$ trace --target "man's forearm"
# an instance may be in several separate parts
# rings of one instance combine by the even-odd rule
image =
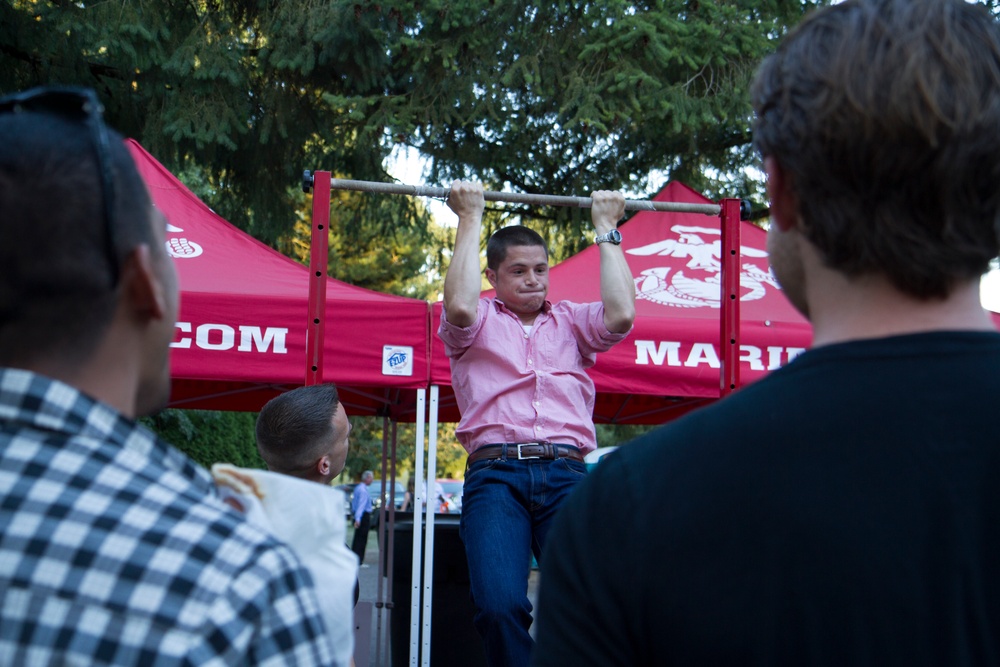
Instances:
[[[630,329],[635,319],[635,284],[623,251],[620,246],[604,242],[600,249],[601,297],[604,308],[604,322],[609,331],[616,333],[624,333]]]
[[[459,218],[454,252],[444,281],[444,299],[445,315],[449,323],[465,328],[474,322],[481,288],[480,245],[482,211],[484,205],[481,184],[462,182],[455,182],[449,197],[449,205]]]

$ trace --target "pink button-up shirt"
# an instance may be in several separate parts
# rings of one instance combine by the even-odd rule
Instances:
[[[462,417],[455,435],[470,454],[484,444],[547,441],[578,446],[585,454],[596,447],[596,437],[592,419],[595,391],[593,382],[584,370],[594,364],[597,353],[608,350],[628,335],[609,332],[603,323],[604,308],[601,302],[578,304],[564,301],[553,304],[547,301],[528,334],[517,317],[499,300],[483,298],[479,301],[476,320],[469,328],[451,325],[443,312],[438,332],[451,363],[453,388]]]

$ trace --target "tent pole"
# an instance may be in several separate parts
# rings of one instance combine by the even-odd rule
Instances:
[[[725,397],[737,389],[740,383],[739,355],[740,349],[740,290],[741,208],[739,199],[722,199],[720,219],[722,253],[721,270],[720,349],[721,355],[720,376],[720,397]]]
[[[413,497],[413,514],[411,576],[409,667],[417,667],[419,659],[420,645],[419,641],[420,621],[420,598],[421,594],[420,575],[420,565],[422,550],[421,513],[419,509],[423,500],[422,484],[415,483]],[[422,478],[423,470],[426,409],[426,389],[421,388],[417,390],[417,412],[414,477],[417,482]]]
[[[381,467],[382,491],[382,501],[380,505],[380,513],[377,530],[378,554],[377,570],[376,613],[376,664],[381,664],[382,628],[385,609],[385,593],[383,587],[383,574],[387,555],[392,552],[386,549],[386,544],[388,540],[383,538],[387,528],[387,520],[389,531],[393,528],[395,511],[394,503],[395,497],[395,465],[392,466],[392,479],[387,477],[388,459],[389,416],[383,416],[383,429]]]
[[[376,650],[376,664],[381,665],[382,648],[385,647],[384,655],[388,658],[390,653],[391,639],[390,629],[396,601],[393,595],[394,585],[394,552],[396,516],[394,501],[390,510],[388,526],[386,572],[387,599],[385,606],[388,611],[388,622],[383,635],[379,635],[379,643]],[[391,466],[391,481],[394,490],[397,477],[398,422],[392,418],[391,444],[392,443],[390,466]]]
[[[428,433],[427,489],[426,518],[426,535],[424,561],[423,594],[423,619],[421,660],[422,667],[430,667],[433,575],[434,545],[434,524],[437,500],[435,493],[436,482],[437,429],[439,386],[432,385],[430,391]]]
[[[306,342],[306,362],[305,385],[316,385],[322,380],[324,340],[328,253],[328,236],[330,212],[330,172],[315,172],[313,183],[315,190],[313,198],[310,255],[308,314]]]

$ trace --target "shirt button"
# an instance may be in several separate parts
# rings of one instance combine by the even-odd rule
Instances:
[[[531,359],[529,359],[528,362],[529,365],[533,365],[533,360]]]

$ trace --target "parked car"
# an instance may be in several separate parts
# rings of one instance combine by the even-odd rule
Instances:
[[[383,503],[387,501],[390,489],[388,486],[383,496],[383,486],[381,480],[374,480],[367,489],[372,500],[372,509],[373,515],[371,523],[373,529],[377,523],[376,516]],[[353,492],[358,483],[339,484],[336,488],[344,492],[346,497],[345,513],[350,520],[352,513]],[[394,503],[396,509],[399,510],[403,502],[404,498],[405,489],[401,482],[396,481]]]
[[[382,504],[388,501],[391,489],[387,486],[386,490],[383,493],[383,487],[382,480],[374,480],[369,487],[369,494],[371,495],[373,506],[373,512],[382,506]],[[393,500],[396,510],[399,510],[404,500],[405,489],[402,483],[398,481],[395,484],[395,491]]]
[[[464,484],[464,480],[460,479],[438,479],[437,481],[443,500],[441,507],[441,511],[449,513],[460,513],[462,510],[462,501]]]

